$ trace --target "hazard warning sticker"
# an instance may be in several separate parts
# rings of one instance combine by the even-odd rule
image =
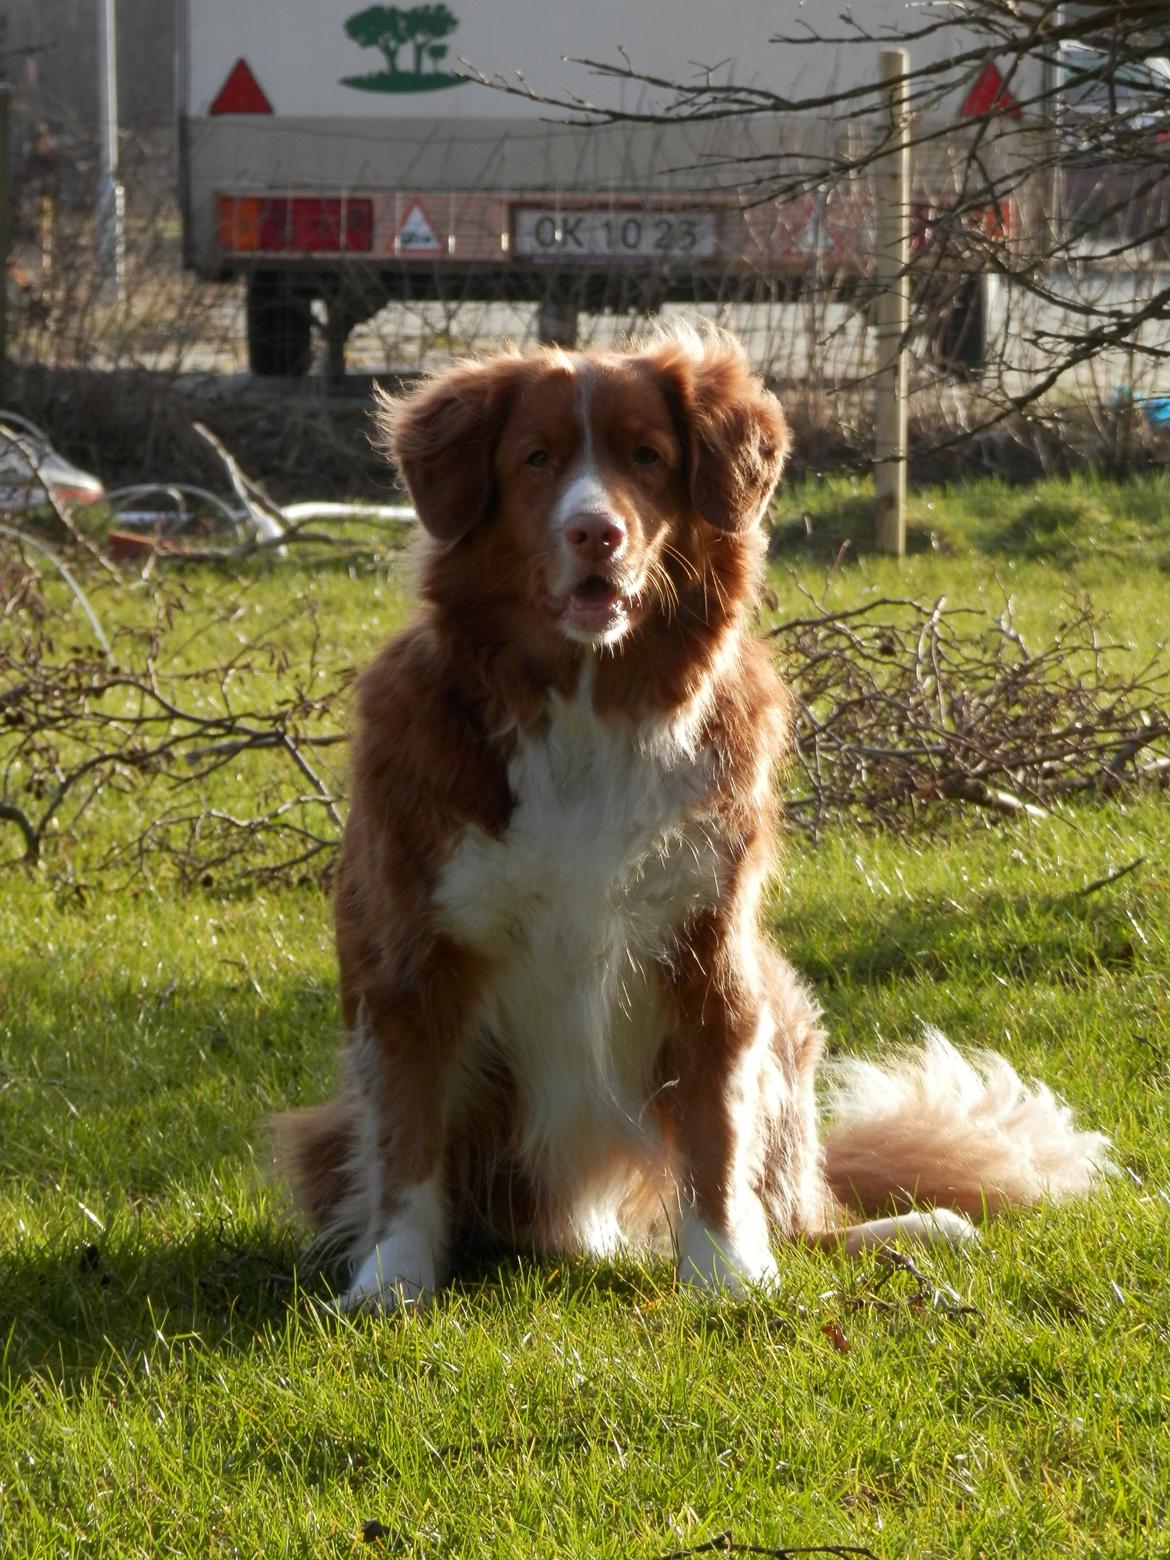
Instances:
[[[410,204],[396,234],[394,244],[395,251],[400,254],[436,254],[442,252],[445,247],[438,238],[421,202],[416,198]]]
[[[273,107],[246,60],[241,57],[236,62],[208,110],[209,115],[240,114],[273,114]]]

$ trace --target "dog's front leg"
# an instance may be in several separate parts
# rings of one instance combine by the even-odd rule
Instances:
[[[760,1082],[773,1036],[774,1022],[765,1004],[742,991],[705,983],[705,990],[689,994],[698,1005],[685,1012],[677,1037],[676,1078],[668,1096],[680,1194],[680,1211],[676,1234],[679,1281],[705,1290],[737,1294],[776,1283],[777,1265],[769,1243],[768,1219],[759,1194],[762,1133]]]
[[[442,1278],[449,1242],[450,1215],[444,1181],[446,1130],[465,1010],[462,994],[466,984],[457,958],[430,958],[407,979],[367,983],[356,1006],[353,1066],[360,1094],[357,1176],[363,1184],[367,1214],[365,1231],[353,1255],[353,1276],[342,1302],[345,1309],[392,1310],[425,1302]]]

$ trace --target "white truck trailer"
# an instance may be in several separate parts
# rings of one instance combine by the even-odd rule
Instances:
[[[309,367],[312,301],[324,300],[331,369],[341,369],[348,330],[393,298],[505,298],[537,301],[545,339],[572,339],[577,310],[754,295],[792,295],[813,272],[847,282],[865,274],[873,251],[872,201],[865,180],[821,196],[761,200],[751,183],[779,150],[840,151],[865,127],[768,113],[653,122],[668,93],[572,61],[628,62],[637,71],[682,82],[729,81],[801,99],[877,78],[879,45],[791,47],[769,41],[808,22],[840,32],[836,7],[804,6],[800,0],[540,0],[462,0],[356,8],[356,0],[181,0],[180,137],[186,263],[203,277],[246,281],[249,364],[258,375],[295,375]],[[545,103],[488,86],[476,73],[562,101],[572,96],[648,114],[648,120],[587,127]],[[922,16],[907,0],[862,0],[857,14],[871,34],[888,33]],[[949,29],[915,45],[914,65],[956,49]],[[943,109],[962,125],[962,94]]]

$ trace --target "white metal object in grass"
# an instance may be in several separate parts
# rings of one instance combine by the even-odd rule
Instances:
[[[310,521],[357,521],[373,523],[416,523],[418,516],[413,506],[404,504],[376,505],[319,501],[305,501],[282,506],[282,514],[290,526]]]
[[[221,459],[236,498],[234,503],[201,486],[178,482],[141,483],[118,489],[108,495],[119,525],[130,530],[151,531],[170,538],[206,517],[232,531],[235,543],[221,555],[231,557],[260,548],[286,553],[286,542],[311,523],[390,525],[415,522],[418,514],[407,504],[370,504],[309,500],[279,506],[259,484],[247,475],[220,439],[205,426],[196,422],[195,429]]]
[[[47,498],[78,504],[92,503],[104,497],[105,490],[100,478],[78,467],[55,450],[43,430],[22,415],[6,410],[0,412],[0,512],[19,512],[41,506]]]

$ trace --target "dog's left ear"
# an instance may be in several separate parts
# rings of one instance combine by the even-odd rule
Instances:
[[[779,401],[751,371],[744,349],[732,337],[716,335],[689,340],[665,342],[648,353],[650,364],[659,373],[676,412],[686,444],[690,491],[694,508],[705,520],[725,531],[747,531],[757,523],[782,471],[791,446],[791,435]]]
[[[507,415],[519,358],[503,357],[459,365],[402,398],[379,394],[376,415],[381,445],[397,464],[423,526],[440,541],[455,541],[491,517],[497,499],[493,455]]]

